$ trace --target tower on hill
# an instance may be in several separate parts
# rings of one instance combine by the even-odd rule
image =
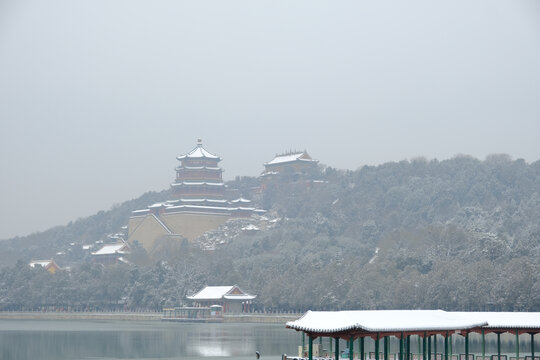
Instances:
[[[128,242],[139,242],[150,252],[155,246],[157,241],[161,239],[179,240],[184,239],[193,240],[206,232],[217,228],[231,218],[247,217],[264,211],[253,208],[250,201],[242,198],[230,201],[225,198],[226,187],[222,179],[222,170],[218,165],[221,160],[219,156],[212,154],[203,147],[202,140],[198,139],[196,147],[188,153],[177,157],[181,164],[176,167],[176,179],[171,185],[173,199],[160,203],[149,205],[147,208],[133,211],[128,224]]]
[[[224,199],[225,195],[225,185],[222,178],[222,170],[217,164],[222,160],[219,156],[212,154],[203,147],[201,139],[198,139],[197,146],[191,151],[185,155],[178,156],[177,158],[181,163],[176,169],[176,179],[171,185],[175,199],[213,199],[215,200]]]

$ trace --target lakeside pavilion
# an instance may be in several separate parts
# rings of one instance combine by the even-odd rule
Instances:
[[[308,337],[307,358],[313,360],[313,340],[325,337],[335,340],[335,358],[339,359],[339,340],[344,339],[348,344],[348,359],[354,359],[354,341],[358,339],[358,360],[367,360],[364,349],[366,337],[374,340],[374,352],[368,354],[370,359],[381,360],[507,360],[505,355],[501,355],[501,334],[508,333],[515,335],[515,358],[511,356],[510,360],[540,360],[540,356],[535,354],[534,339],[540,331],[540,312],[448,312],[441,310],[374,310],[372,311],[308,311],[299,319],[286,323],[286,327],[303,333],[303,338]],[[469,337],[471,333],[481,334],[482,355],[475,356],[469,352]],[[485,335],[494,332],[497,336],[497,355],[485,356]],[[520,357],[519,338],[521,334],[529,334],[531,342],[530,355]],[[464,352],[458,356],[452,354],[452,335],[464,336]],[[391,336],[399,339],[399,352],[390,358],[389,347]],[[418,337],[418,356],[411,354],[411,337]],[[444,345],[441,353],[437,352],[437,338],[442,336]],[[302,351],[306,348],[303,342]]]

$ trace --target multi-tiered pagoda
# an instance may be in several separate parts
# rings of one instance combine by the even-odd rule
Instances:
[[[171,186],[173,190],[173,194],[176,199],[193,199],[222,200],[225,196],[225,187],[222,177],[222,169],[217,165],[221,161],[220,157],[209,152],[202,146],[202,140],[198,139],[197,146],[187,154],[176,157],[180,161],[180,165],[176,169],[176,177],[175,181]]]
[[[251,207],[251,201],[243,198],[232,200],[226,199],[226,188],[222,178],[222,170],[218,165],[221,160],[219,156],[212,154],[203,147],[201,139],[199,139],[195,148],[185,155],[177,156],[180,164],[176,169],[176,179],[171,185],[173,199],[148,206],[147,208],[133,211],[128,223],[128,242],[140,242],[146,249],[152,249],[156,241],[163,238],[176,239],[194,239],[207,231],[215,229],[231,218],[242,217],[250,217],[253,213],[263,212]]]

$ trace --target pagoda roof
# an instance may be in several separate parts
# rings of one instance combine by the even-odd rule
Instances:
[[[178,202],[182,202],[197,203],[201,202],[216,203],[224,204],[228,202],[227,200],[223,199],[209,199],[205,198],[195,199],[188,199],[182,198],[177,201]]]
[[[184,182],[172,183],[171,186],[183,186],[181,185],[190,186],[200,186],[204,185],[217,186],[222,186],[226,185],[222,182],[217,183],[209,182],[194,182],[182,181]]]
[[[202,140],[198,138],[197,146],[187,154],[178,156],[177,158],[178,160],[189,159],[202,159],[200,158],[215,159],[219,161],[222,159],[220,157],[216,155],[211,153],[204,148],[202,144]]]
[[[300,152],[294,152],[277,155],[270,161],[264,163],[265,166],[269,165],[273,165],[286,163],[299,161],[306,162],[318,163],[318,160],[312,159],[310,155],[305,151]]]
[[[202,166],[179,166],[175,169],[178,170],[184,170],[182,169],[189,170],[220,170],[222,169],[218,167]]]

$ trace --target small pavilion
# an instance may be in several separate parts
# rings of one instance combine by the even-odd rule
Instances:
[[[354,341],[358,339],[358,360],[390,360],[389,347],[389,338],[394,337],[399,339],[399,352],[391,357],[392,360],[507,360],[505,355],[501,355],[501,333],[515,334],[515,357],[509,360],[540,360],[540,356],[536,355],[534,346],[535,334],[540,333],[540,312],[448,312],[440,310],[376,310],[374,311],[308,311],[300,318],[285,325],[288,328],[303,332],[303,338],[308,337],[307,358],[313,360],[313,339],[327,337],[335,340],[335,358],[340,359],[339,340],[344,338],[348,343],[348,359],[354,359]],[[497,337],[497,354],[487,358],[485,351],[485,336],[489,333],[495,333]],[[481,335],[482,354],[475,357],[469,350],[469,336],[473,332]],[[519,338],[523,334],[529,334],[531,338],[531,354],[520,357]],[[464,354],[452,355],[452,335],[464,336]],[[375,351],[366,357],[364,341],[367,337],[373,339]],[[417,337],[418,349],[417,356],[411,353],[411,337]],[[442,353],[437,352],[437,337],[442,337],[444,342]],[[302,351],[306,348],[303,342]]]
[[[192,296],[187,296],[187,300],[192,300],[198,306],[203,306],[208,307],[214,305],[222,305],[224,313],[245,313],[250,312],[250,306],[256,297],[256,296],[245,292],[236,285],[231,286],[207,286]]]

